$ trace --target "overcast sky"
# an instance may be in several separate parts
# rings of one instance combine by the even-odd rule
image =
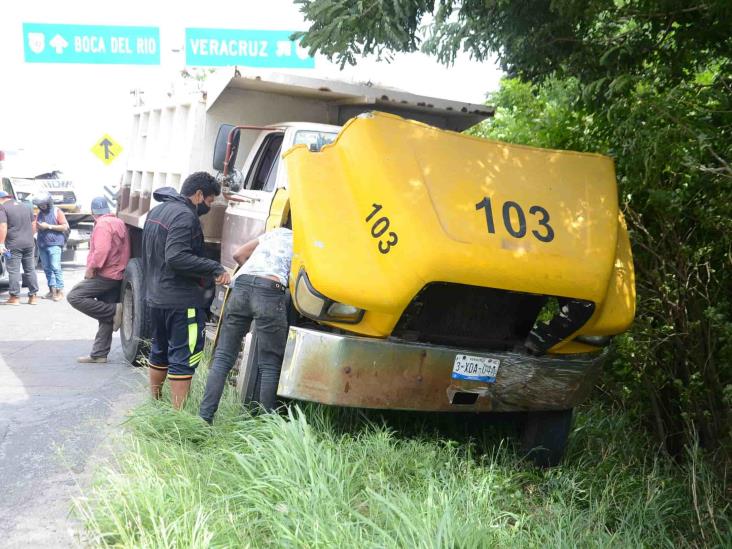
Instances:
[[[0,58],[3,64],[2,83],[0,87],[0,149],[23,148],[42,157],[38,160],[61,169],[90,185],[118,180],[125,158],[105,167],[89,150],[102,135],[109,134],[124,147],[129,127],[132,89],[168,89],[184,67],[184,28],[191,27],[304,31],[307,27],[295,4],[288,0],[242,0],[235,2],[222,0],[163,2],[132,0],[116,2],[44,0],[24,1],[10,0],[4,2],[0,22]],[[160,27],[161,64],[157,66],[42,64],[24,62],[22,23],[47,23],[151,26]],[[312,76],[371,82],[430,96],[482,103],[486,93],[497,88],[501,72],[490,63],[478,64],[462,56],[453,67],[447,68],[420,54],[399,55],[392,64],[367,59],[343,71],[323,58],[315,58],[315,69],[302,69],[304,73]]]

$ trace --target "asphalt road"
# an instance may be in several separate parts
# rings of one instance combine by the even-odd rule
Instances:
[[[76,358],[89,352],[98,323],[71,308],[67,303],[41,300],[38,306],[0,306],[0,547],[75,547],[80,545],[82,526],[71,513],[73,501],[91,481],[95,467],[110,451],[112,435],[117,432],[126,412],[144,398],[144,372],[124,363],[116,334],[108,364],[85,365],[76,363]],[[63,264],[67,291],[83,277],[86,252],[78,252],[75,262]],[[45,275],[38,270],[41,294],[46,294]],[[1,289],[0,300],[4,301],[8,295]]]

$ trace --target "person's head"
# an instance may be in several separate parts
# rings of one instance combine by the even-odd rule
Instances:
[[[0,191],[0,204],[2,204],[9,200],[11,198],[9,194],[8,193],[4,191]]]
[[[189,199],[197,208],[198,215],[203,215],[209,211],[211,206],[215,199],[221,192],[221,186],[212,175],[206,172],[195,172],[187,177],[183,183],[180,194]]]
[[[42,211],[46,212],[50,209],[53,203],[53,199],[49,193],[45,191],[42,191],[33,195],[32,203]]]
[[[92,200],[91,205],[91,211],[93,216],[95,220],[100,217],[106,214],[110,214],[110,210],[108,202],[105,197],[101,196],[102,197],[96,197]]]

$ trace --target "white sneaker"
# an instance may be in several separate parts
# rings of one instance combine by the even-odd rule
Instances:
[[[84,364],[97,363],[107,363],[107,358],[105,357],[96,357],[85,356],[77,358],[77,362],[80,363]]]

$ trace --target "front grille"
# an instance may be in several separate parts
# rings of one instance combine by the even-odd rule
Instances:
[[[405,310],[393,332],[394,337],[408,340],[461,347],[500,350],[510,350],[523,343],[531,330],[540,311],[547,300],[547,296],[449,283],[432,283],[425,286]]]
[[[64,191],[62,192],[52,192],[51,195],[53,199],[55,204],[74,204],[76,201],[75,193],[72,191]]]

